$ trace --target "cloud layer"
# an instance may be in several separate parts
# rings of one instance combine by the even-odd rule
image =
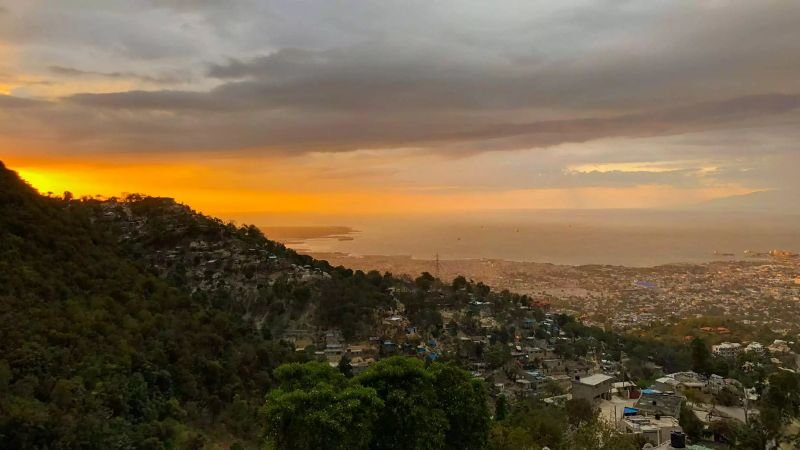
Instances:
[[[369,149],[396,154],[415,149],[418,155],[436,155],[451,159],[507,151],[536,152],[526,167],[549,175],[522,185],[585,186],[744,184],[753,188],[798,188],[783,168],[798,159],[792,128],[800,124],[800,3],[768,0],[755,2],[705,1],[650,2],[599,0],[485,2],[476,0],[294,1],[233,0],[229,2],[168,0],[62,2],[6,0],[0,9],[0,143],[63,155],[153,154],[166,152],[295,156],[318,152],[347,152]],[[575,171],[568,168],[601,159],[634,162],[697,161],[696,166],[666,171]],[[357,173],[385,173],[401,184],[402,169],[388,171],[384,164],[354,168]],[[501,175],[492,181],[478,175],[472,183],[485,187],[521,185]],[[606,148],[629,141],[625,155]],[[593,150],[565,155],[580,142]],[[674,144],[679,136],[708,142]],[[502,168],[499,155],[490,164]]]

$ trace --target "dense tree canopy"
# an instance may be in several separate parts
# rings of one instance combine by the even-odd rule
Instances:
[[[292,364],[280,367],[274,372],[280,386],[270,393],[263,411],[267,426],[266,443],[278,450],[333,449],[457,449],[478,450],[486,447],[489,425],[486,395],[482,383],[472,378],[470,374],[452,365],[435,363],[426,368],[419,359],[396,357],[383,360],[350,381],[336,369],[321,363]]]
[[[266,422],[266,438],[269,445],[277,449],[294,450],[312,450],[324,448],[334,450],[353,450],[366,449],[372,440],[373,425],[384,404],[373,390],[350,382],[337,370],[324,363],[307,363],[303,365],[293,364],[279,367],[274,374],[280,385],[270,393],[263,411]]]
[[[598,417],[597,412],[582,402],[574,402],[566,409],[547,405],[531,400],[517,404],[510,417],[495,423],[491,430],[488,449],[493,450],[536,450],[547,447],[553,450],[636,450],[640,448],[634,436],[618,433],[612,426]],[[579,407],[585,407],[579,412]]]
[[[0,440],[5,448],[161,448],[162,444],[195,449],[214,435],[254,439],[259,432],[255,414],[273,382],[271,371],[280,364],[304,357],[277,341],[268,340],[236,312],[191,298],[187,293],[153,275],[133,258],[126,257],[111,231],[93,225],[88,205],[75,200],[40,197],[11,172],[0,167],[0,392]]]

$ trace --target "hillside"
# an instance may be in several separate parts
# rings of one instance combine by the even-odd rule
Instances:
[[[250,448],[258,447],[264,428],[257,414],[267,393],[277,385],[272,371],[281,364],[317,359],[310,345],[304,353],[282,338],[304,334],[313,342],[325,342],[325,333],[340,334],[345,342],[394,339],[400,346],[382,348],[380,352],[417,354],[424,337],[440,336],[442,359],[462,336],[483,333],[480,322],[465,316],[463,323],[450,319],[450,334],[443,335],[445,325],[440,308],[467,308],[469,303],[488,305],[506,320],[514,319],[516,305],[526,305],[529,299],[461,279],[447,286],[427,274],[413,281],[374,272],[353,271],[300,255],[264,237],[255,227],[230,225],[198,213],[169,199],[134,195],[121,199],[74,198],[68,193],[59,198],[39,195],[13,172],[0,165],[0,393],[0,440],[6,448],[213,448],[225,448],[237,440]],[[387,328],[386,319],[401,311],[406,319]],[[526,308],[528,317],[543,315]]]
[[[596,411],[579,402],[564,409],[544,406],[544,398],[563,392],[556,381],[604,370],[646,386],[659,374],[687,370],[696,363],[694,350],[706,345],[698,339],[688,344],[659,335],[625,336],[585,326],[566,315],[545,312],[546,305],[506,290],[498,292],[460,276],[446,283],[425,272],[415,279],[337,267],[297,253],[265,237],[257,228],[221,222],[168,199],[133,195],[118,199],[43,197],[0,163],[0,442],[4,448],[156,449],[243,448],[320,449],[514,449],[547,445],[555,449],[592,448],[634,449],[634,440],[596,421]],[[701,367],[733,374],[756,386],[765,380],[766,370],[745,376],[713,359]],[[538,387],[530,389],[517,381],[532,377]],[[497,419],[491,422],[488,406],[496,407]]]
[[[267,239],[253,227],[238,227],[204,216],[169,199],[132,196],[122,201],[43,197],[0,164],[0,393],[0,439],[6,448],[149,448],[141,443],[172,442],[180,447],[199,448],[210,439],[220,441],[237,438],[255,443],[261,430],[255,426],[256,412],[272,385],[272,370],[282,363],[308,359],[274,336],[290,323],[316,330],[320,327],[341,327],[350,337],[370,332],[375,322],[373,314],[393,300],[381,287],[385,278],[333,267],[297,254]]]
[[[375,272],[368,275],[325,263],[299,254],[279,243],[269,240],[254,226],[237,226],[199,213],[168,198],[153,198],[134,194],[122,199],[84,199],[70,204],[70,208],[79,209],[88,216],[93,228],[109,237],[122,256],[139,264],[171,285],[188,293],[194,302],[213,306],[237,313],[264,333],[282,337],[287,330],[303,330],[310,333],[319,328],[339,328],[347,338],[365,337],[373,332],[376,314],[394,305],[394,299],[382,289],[396,281]]]
[[[97,226],[90,202],[42,197],[4,167],[0,167],[0,388],[0,440],[5,448],[160,448],[160,442],[171,442],[181,448],[201,448],[211,435],[257,438],[254,416],[272,382],[271,371],[281,363],[298,359],[292,349],[259,333],[232,307],[197,301],[189,292],[159,277],[117,244],[118,236],[107,227]]]

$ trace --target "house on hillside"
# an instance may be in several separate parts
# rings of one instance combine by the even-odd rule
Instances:
[[[639,390],[635,383],[628,381],[623,382],[618,382],[612,383],[612,389],[614,393],[621,397],[625,399],[634,399],[638,398],[639,394]]]
[[[660,417],[646,416],[642,416],[637,413],[635,408],[625,408],[625,412],[623,417],[619,423],[619,427],[624,433],[639,435],[647,442],[655,446],[660,446],[669,443],[671,434],[677,432],[683,432],[677,418],[668,416]]]
[[[611,399],[611,390],[614,377],[603,374],[595,374],[584,377],[576,376],[572,383],[572,395],[574,399],[584,399],[590,402],[601,399]]]
[[[645,389],[641,391],[641,395],[635,406],[639,411],[641,415],[652,416],[669,416],[678,419],[680,414],[680,410],[684,397],[674,393],[667,393],[652,389]]]
[[[664,392],[670,392],[668,391],[684,393],[690,390],[701,391],[705,389],[707,384],[706,379],[701,375],[694,372],[686,371],[688,372],[676,372],[657,379],[653,387],[657,390]]]

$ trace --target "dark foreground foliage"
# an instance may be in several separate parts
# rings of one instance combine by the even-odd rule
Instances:
[[[272,372],[279,364],[296,360],[294,350],[264,337],[237,314],[208,303],[199,303],[122,255],[110,235],[93,226],[86,208],[70,206],[70,200],[40,197],[13,173],[0,166],[0,440],[3,448],[82,448],[91,449],[162,448],[164,442],[179,448],[201,448],[212,433],[253,438],[260,433],[255,414],[273,383]]]

